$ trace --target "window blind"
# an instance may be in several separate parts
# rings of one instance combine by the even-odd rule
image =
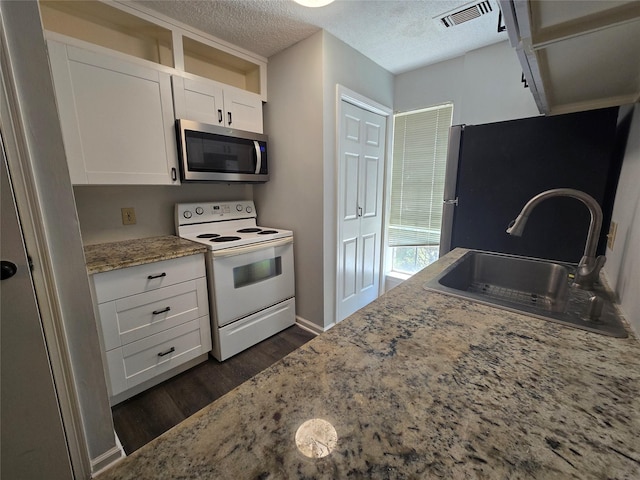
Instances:
[[[406,246],[431,246],[439,244],[444,190],[445,173],[449,132],[451,124],[453,108],[452,103],[431,108],[394,115],[394,136],[392,156],[391,202],[388,241],[389,247]]]

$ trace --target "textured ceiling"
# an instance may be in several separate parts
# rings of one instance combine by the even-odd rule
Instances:
[[[496,0],[489,0],[493,11],[470,21],[446,29],[439,17],[478,3],[452,0],[338,0],[322,8],[309,8],[298,5],[291,0],[136,0],[139,4],[226,41],[267,58],[308,37],[320,29],[324,29],[392,73],[397,74],[464,54],[469,51],[508,39],[506,32],[497,33],[499,7]]]

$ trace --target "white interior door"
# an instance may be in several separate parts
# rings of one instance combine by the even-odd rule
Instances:
[[[336,321],[340,321],[360,308],[374,300],[379,294],[382,223],[384,161],[387,117],[341,100],[340,111],[338,154],[338,257],[337,274]]]
[[[72,468],[46,345],[26,252],[6,166],[4,147],[0,142],[2,148],[1,169],[1,211],[2,279],[0,284],[1,366],[0,408],[1,416],[1,454],[2,478],[23,479],[43,478],[60,480],[73,478]]]

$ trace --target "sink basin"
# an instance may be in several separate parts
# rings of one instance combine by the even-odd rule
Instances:
[[[472,300],[477,302],[555,322],[572,327],[616,337],[626,337],[627,333],[607,291],[599,285],[588,291],[571,285],[576,266],[574,265],[504,254],[471,250],[429,282],[424,285],[425,289]]]

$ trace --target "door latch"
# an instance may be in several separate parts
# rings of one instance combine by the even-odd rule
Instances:
[[[2,260],[1,263],[1,275],[0,279],[3,280],[10,278],[16,274],[17,270],[17,266],[13,263],[9,261]]]

